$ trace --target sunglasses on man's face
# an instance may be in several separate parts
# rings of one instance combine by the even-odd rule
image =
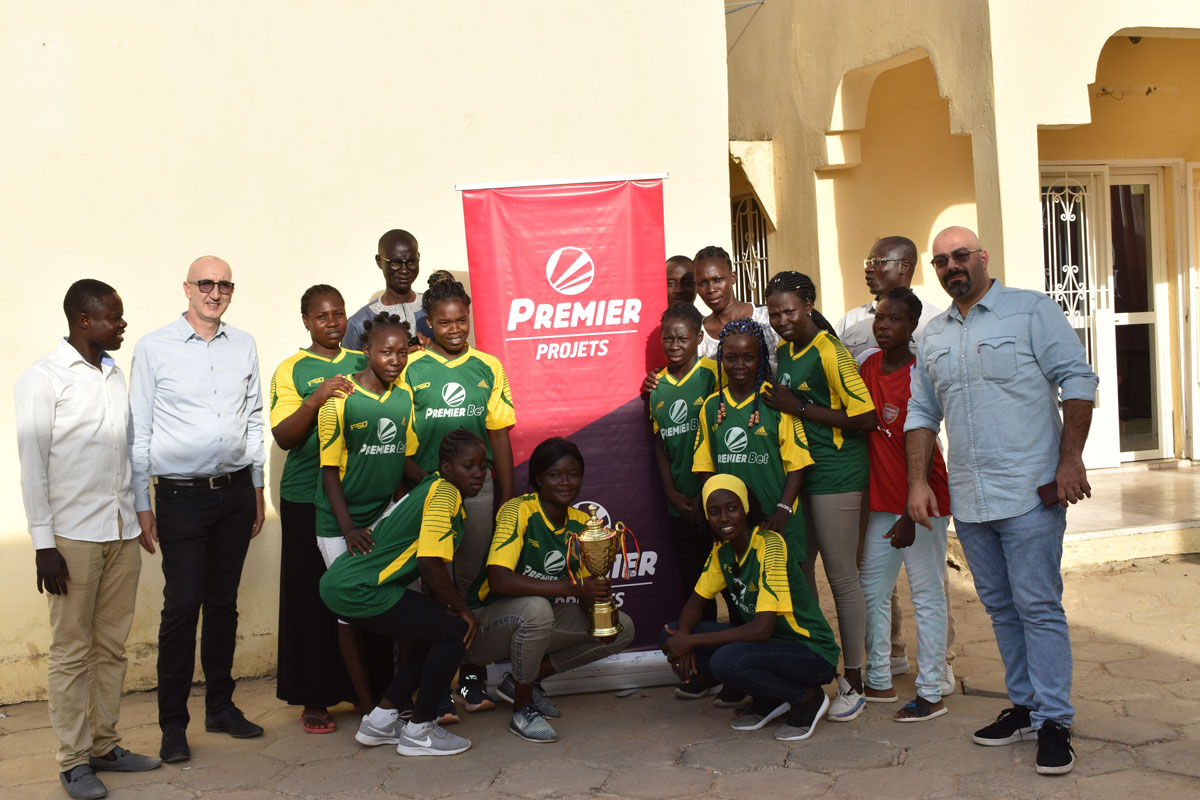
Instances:
[[[213,291],[214,287],[218,288],[220,295],[230,295],[234,289],[235,283],[225,280],[215,281],[208,279],[193,281],[188,281],[188,283],[194,285],[204,294],[209,294]]]
[[[982,252],[982,248],[976,249],[959,248],[953,251],[949,254],[939,254],[934,256],[930,262],[932,266],[938,269],[944,268],[948,264],[950,257],[958,264],[966,264],[972,254]]]

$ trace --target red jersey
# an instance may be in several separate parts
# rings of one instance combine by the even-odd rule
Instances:
[[[878,420],[876,429],[868,433],[870,497],[869,510],[903,515],[906,509],[908,493],[904,427],[911,390],[910,381],[915,358],[905,367],[885,376],[882,372],[883,351],[876,351],[866,358],[860,367],[860,373],[875,405]],[[935,448],[930,485],[934,492],[939,513],[944,516],[950,515],[950,500],[945,462],[939,449]]]

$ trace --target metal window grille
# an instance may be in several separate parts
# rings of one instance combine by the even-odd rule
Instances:
[[[1068,177],[1049,179],[1043,176],[1041,191],[1045,291],[1061,308],[1072,326],[1079,332],[1087,352],[1088,362],[1095,366],[1093,326],[1097,302],[1094,226],[1096,218],[1095,198],[1091,180],[1083,181]]]
[[[736,298],[757,305],[765,303],[763,294],[769,276],[767,235],[769,227],[766,216],[753,196],[749,194],[731,198],[733,260],[736,282]]]

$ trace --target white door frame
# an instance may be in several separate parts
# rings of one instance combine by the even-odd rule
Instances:
[[[1162,251],[1157,259],[1164,277],[1171,272],[1165,256],[1165,192],[1172,192],[1175,251],[1178,267],[1175,271],[1176,303],[1172,306],[1167,299],[1159,306],[1158,291],[1166,292],[1166,280],[1155,281],[1156,307],[1159,311],[1159,327],[1167,334],[1157,352],[1157,376],[1160,416],[1160,457],[1194,458],[1200,451],[1200,429],[1192,422],[1200,417],[1200,393],[1194,379],[1200,372],[1200,319],[1189,312],[1194,302],[1200,303],[1200,255],[1197,251],[1197,226],[1200,220],[1200,162],[1185,163],[1181,157],[1095,160],[1048,160],[1039,162],[1040,172],[1103,171],[1107,182],[1111,173],[1157,172],[1161,175],[1155,238]],[[1098,228],[1095,234],[1104,244],[1097,254],[1097,271],[1105,271],[1105,288],[1111,279],[1111,220],[1106,185],[1103,195],[1103,229]],[[1105,393],[1105,383],[1111,383],[1112,403],[1116,400],[1115,367],[1105,375],[1098,366],[1101,377],[1100,393]],[[1171,347],[1170,322],[1173,316],[1177,324],[1178,347]],[[1179,377],[1178,420],[1174,412],[1174,374]],[[1176,453],[1173,434],[1177,424],[1181,433],[1182,449]],[[1099,432],[1098,425],[1093,425],[1093,434]],[[1107,324],[1102,318],[1097,325]],[[1115,351],[1115,339],[1110,350]],[[1148,457],[1147,452],[1136,457]]]

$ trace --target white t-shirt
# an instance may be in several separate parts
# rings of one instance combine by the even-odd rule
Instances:
[[[776,350],[779,343],[779,336],[771,327],[769,323],[769,315],[766,306],[753,306],[751,318],[758,322],[763,331],[770,358],[770,364],[773,375],[777,365]],[[700,356],[716,360],[719,346],[719,339],[712,337],[702,324],[702,338],[698,350]]]

